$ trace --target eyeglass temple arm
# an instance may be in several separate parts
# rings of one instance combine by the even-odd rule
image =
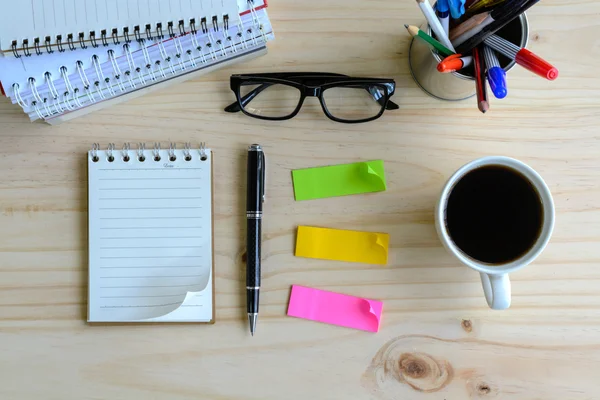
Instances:
[[[399,106],[389,99],[385,105],[385,99],[375,87],[371,87],[369,88],[365,88],[371,95],[375,101],[377,101],[380,105],[385,106],[387,110],[392,110],[399,109]],[[242,106],[244,106],[254,99],[260,93],[272,85],[274,83],[264,83],[251,91],[246,95],[240,99]],[[242,111],[237,101],[224,108],[226,112],[237,112]]]
[[[244,107],[251,101],[259,94],[266,89],[274,83],[264,83],[257,87],[241,98],[240,102]],[[230,112],[232,113],[241,111],[240,106],[237,101],[224,108],[226,112]]]

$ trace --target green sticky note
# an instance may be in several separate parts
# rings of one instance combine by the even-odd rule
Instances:
[[[292,171],[295,196],[297,201],[341,196],[356,194],[378,192],[386,190],[386,184],[383,159],[371,161],[296,170]]]

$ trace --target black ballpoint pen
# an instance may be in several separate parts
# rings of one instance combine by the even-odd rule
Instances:
[[[247,223],[247,240],[246,281],[247,303],[247,311],[251,334],[254,335],[256,326],[259,308],[259,296],[261,280],[261,230],[262,214],[265,190],[265,158],[263,150],[261,146],[257,144],[253,144],[248,149],[247,174],[247,205],[246,209]]]

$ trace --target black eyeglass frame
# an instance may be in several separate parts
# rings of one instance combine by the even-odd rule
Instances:
[[[333,121],[344,123],[361,123],[371,121],[381,117],[384,111],[398,109],[398,105],[389,99],[395,92],[395,83],[394,79],[376,78],[352,77],[346,75],[330,73],[301,72],[283,73],[237,74],[230,76],[230,87],[238,100],[224,109],[228,112],[242,112],[251,117],[266,120],[280,121],[290,119],[296,116],[300,110],[306,97],[317,97],[326,116]],[[379,113],[371,117],[354,120],[343,119],[336,117],[329,112],[322,94],[328,89],[338,87],[355,87],[362,84],[365,90],[369,91],[373,97],[381,106]],[[289,115],[278,117],[265,116],[253,114],[245,110],[245,106],[261,92],[273,84],[280,84],[294,87],[300,91],[300,97],[297,107]],[[242,97],[240,93],[240,87],[245,84],[263,84]],[[368,88],[379,88],[384,94],[374,93]]]

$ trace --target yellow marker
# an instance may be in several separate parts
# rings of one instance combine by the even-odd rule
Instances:
[[[295,256],[300,257],[355,262],[386,265],[387,261],[389,244],[389,234],[382,233],[332,229],[303,226],[299,226],[298,229]]]

